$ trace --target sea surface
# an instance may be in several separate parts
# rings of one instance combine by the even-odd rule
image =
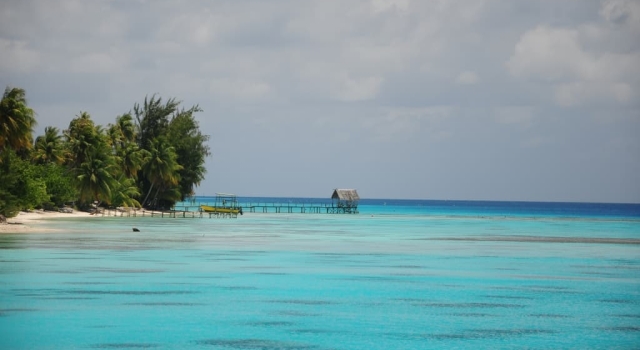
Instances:
[[[640,349],[640,204],[616,204],[384,200],[362,200],[358,214],[246,213],[235,219],[210,218],[102,217],[51,220],[45,225],[59,231],[39,234],[0,234],[0,349],[170,349],[281,350],[306,349]],[[239,198],[243,203],[328,203],[320,199],[288,198]],[[208,196],[195,201],[213,201]]]

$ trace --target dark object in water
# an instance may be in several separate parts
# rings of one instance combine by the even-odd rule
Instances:
[[[133,232],[140,232],[140,230],[139,229],[134,227],[133,230]]]

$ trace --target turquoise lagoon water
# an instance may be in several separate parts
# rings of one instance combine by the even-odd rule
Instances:
[[[0,236],[0,349],[333,349],[544,348],[625,349],[640,347],[640,205],[602,204],[414,201],[364,201],[359,215],[297,214],[246,214],[235,219],[121,218],[60,219],[46,223],[58,231],[40,234],[7,234]]]

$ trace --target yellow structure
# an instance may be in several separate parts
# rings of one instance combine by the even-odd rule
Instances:
[[[237,217],[238,214],[242,215],[243,213],[242,208],[239,204],[236,195],[232,194],[216,193],[215,205],[200,205],[200,211],[216,215],[217,216]]]

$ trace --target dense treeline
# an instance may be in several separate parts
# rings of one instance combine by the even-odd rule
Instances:
[[[33,130],[36,124],[35,113],[27,104],[24,89],[7,87],[0,102],[0,215],[11,217],[21,210],[38,208],[55,209],[73,201],[79,208],[89,208],[91,204],[115,207],[141,207],[163,209],[171,207],[174,203],[194,194],[194,189],[204,178],[206,170],[204,166],[205,158],[211,154],[207,142],[210,136],[202,134],[194,115],[202,110],[196,105],[188,109],[180,107],[181,102],[172,98],[165,102],[155,95],[145,99],[142,104],[135,103],[131,112],[116,117],[114,123],[103,126],[94,124],[89,113],[82,112],[69,122],[68,129],[61,131],[54,127],[46,127],[43,134],[33,139]]]

